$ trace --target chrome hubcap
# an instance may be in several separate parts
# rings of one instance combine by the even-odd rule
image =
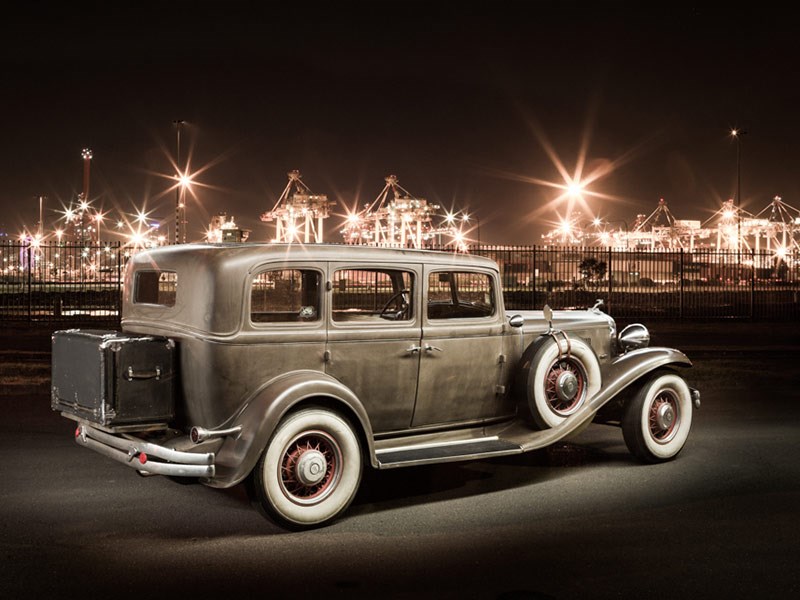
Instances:
[[[579,409],[583,402],[586,392],[586,376],[585,371],[581,365],[572,358],[558,359],[551,367],[546,376],[544,384],[545,397],[550,409],[558,416],[567,417]]]
[[[579,383],[577,378],[573,372],[562,372],[558,378],[556,384],[556,394],[561,401],[571,402],[575,397],[579,388]]]
[[[656,415],[656,426],[663,431],[668,431],[675,421],[675,412],[673,406],[670,404],[662,404],[658,409]]]
[[[649,410],[648,425],[651,437],[658,443],[663,444],[669,443],[675,436],[679,428],[680,415],[677,396],[672,390],[664,390],[654,398]]]
[[[327,462],[324,455],[319,450],[307,450],[298,458],[295,468],[295,474],[298,481],[307,486],[315,485],[321,482],[325,476],[327,471]]]

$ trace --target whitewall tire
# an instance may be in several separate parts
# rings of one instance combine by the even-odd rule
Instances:
[[[269,516],[280,524],[292,529],[310,528],[327,523],[345,511],[357,492],[362,472],[362,452],[358,436],[349,422],[339,414],[323,408],[305,408],[287,416],[280,422],[253,472],[253,486],[256,498]]]
[[[628,403],[625,409],[622,422],[623,436],[629,451],[641,461],[648,463],[664,462],[673,458],[681,451],[688,437],[692,422],[692,401],[690,389],[682,377],[672,371],[658,371],[649,377]]]
[[[551,337],[547,337],[532,347],[523,360],[521,384],[524,392],[524,405],[535,426],[541,429],[548,429],[560,424],[583,407],[587,401],[599,391],[601,386],[601,374],[598,359],[587,343],[575,338],[569,338],[568,342],[559,336],[558,342]]]

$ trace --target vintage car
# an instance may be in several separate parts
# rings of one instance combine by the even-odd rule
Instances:
[[[595,421],[619,426],[633,456],[650,463],[673,459],[685,445],[700,395],[679,374],[691,361],[677,349],[650,347],[647,328],[634,323],[618,334],[615,321],[597,305],[584,311],[505,311],[498,264],[487,258],[459,253],[343,245],[257,244],[179,245],[142,251],[131,258],[125,270],[121,331],[73,329],[52,334],[52,408],[77,422],[75,441],[142,473],[195,478],[209,486],[224,488],[245,482],[265,514],[290,530],[318,526],[338,517],[354,499],[365,466],[381,469],[517,454],[549,446]]]

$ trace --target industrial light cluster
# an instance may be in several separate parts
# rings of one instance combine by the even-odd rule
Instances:
[[[588,189],[586,185],[606,173],[594,173],[582,179],[580,168],[570,177],[563,168],[564,184],[532,180],[564,191],[555,200],[568,200],[567,216],[541,237],[546,245],[559,246],[577,245],[649,250],[708,249],[760,252],[764,250],[779,256],[800,252],[800,210],[789,206],[778,195],[760,213],[752,214],[740,208],[740,183],[735,198],[723,202],[721,208],[707,221],[675,219],[663,198],[650,215],[638,214],[632,222],[607,220],[601,217],[586,218],[581,210],[575,210],[576,204],[589,211],[584,196],[606,197]],[[416,248],[449,246],[465,252],[471,243],[480,243],[480,221],[466,212],[444,212],[439,205],[411,194],[400,185],[396,175],[388,175],[382,190],[372,202],[342,215],[344,221],[338,232],[341,243],[350,244]],[[192,190],[196,173],[180,166],[180,133],[182,121],[176,121],[178,145],[173,187],[166,191],[176,190],[176,236],[170,241],[166,225],[154,220],[143,210],[136,209],[135,214],[111,219],[110,214],[92,206],[89,193],[90,169],[93,153],[88,147],[82,150],[84,173],[83,190],[62,213],[63,224],[49,234],[44,233],[41,196],[38,231],[21,233],[20,240],[38,245],[46,241],[100,246],[103,232],[122,240],[127,254],[145,248],[187,241],[186,192]],[[314,194],[304,182],[298,169],[287,172],[288,182],[272,209],[261,214],[261,222],[275,224],[273,242],[309,244],[335,240],[325,238],[325,224],[337,202],[322,194]],[[238,227],[232,217],[221,211],[213,218],[205,233],[206,242],[248,241],[251,232]],[[737,143],[737,180],[740,167],[740,140],[745,131],[734,129],[729,133]],[[117,225],[102,230],[107,220]],[[473,219],[477,225],[477,238],[473,234]]]
[[[715,249],[727,251],[766,252],[781,256],[800,251],[800,211],[784,202],[780,196],[775,196],[771,202],[757,214],[752,214],[736,206],[732,199],[723,202],[721,207],[707,221],[675,219],[664,198],[660,200],[655,210],[648,215],[639,214],[630,226],[624,221],[606,221],[600,218],[586,220],[581,212],[574,212],[542,236],[547,245],[562,246],[575,245],[654,250],[677,250]],[[622,223],[624,227],[614,227],[614,223]]]
[[[263,213],[260,218],[262,222],[275,222],[276,234],[272,241],[289,243],[293,242],[318,243],[323,242],[323,234],[324,220],[330,216],[330,207],[337,203],[329,200],[326,195],[319,195],[313,194],[306,184],[301,181],[301,176],[298,170],[288,172],[288,183],[272,210]]]
[[[439,246],[453,244],[458,249],[464,249],[467,240],[465,232],[456,225],[455,214],[442,214],[440,206],[412,195],[399,185],[397,176],[391,175],[385,178],[386,184],[376,199],[361,210],[348,215],[341,231],[345,243],[349,244],[420,248],[435,245]]]
[[[463,249],[467,240],[466,233],[457,225],[454,214],[443,214],[439,205],[412,195],[399,185],[397,176],[392,175],[385,177],[385,186],[373,202],[366,205],[360,210],[348,213],[339,232],[345,244],[420,248],[434,245],[455,244],[459,249]],[[275,236],[270,241],[284,243],[320,243],[325,241],[325,222],[332,214],[331,208],[337,204],[323,194],[314,194],[302,180],[299,170],[288,171],[288,182],[273,208],[261,215],[261,222],[275,223]],[[464,216],[462,223],[468,222],[469,217]]]

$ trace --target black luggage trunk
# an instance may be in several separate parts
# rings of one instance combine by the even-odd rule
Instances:
[[[110,429],[135,429],[142,426],[165,425],[174,417],[175,405],[175,346],[173,341],[164,337],[139,335],[103,330],[61,330],[52,335],[52,376],[51,399],[52,408]]]

